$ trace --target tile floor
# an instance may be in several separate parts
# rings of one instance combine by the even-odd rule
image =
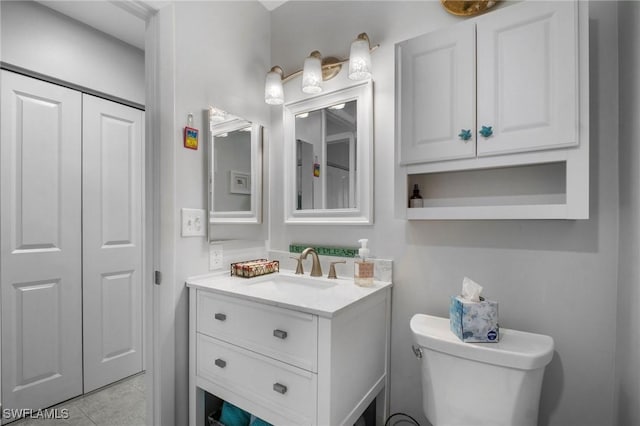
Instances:
[[[42,419],[25,419],[11,423],[10,426],[145,426],[146,414],[145,389],[145,377],[143,373],[126,379],[99,390],[65,402],[52,408],[57,409],[67,408],[69,412],[69,419],[46,420]]]

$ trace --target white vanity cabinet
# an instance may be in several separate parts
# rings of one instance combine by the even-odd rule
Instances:
[[[567,1],[558,2],[527,1],[493,11],[450,27],[396,44],[397,85],[396,90],[396,133],[399,150],[399,167],[407,175],[406,191],[418,184],[423,192],[424,208],[407,208],[408,219],[511,219],[588,218],[589,167],[588,6],[587,2]]]
[[[377,423],[382,423],[387,414],[390,295],[390,284],[377,285],[374,289],[360,289],[352,281],[342,280],[328,297],[342,299],[332,308],[315,307],[313,302],[299,306],[279,299],[276,291],[272,297],[255,297],[251,292],[260,282],[254,284],[243,294],[233,293],[251,280],[233,277],[189,281],[190,295],[190,425],[204,425],[206,416],[205,391],[231,403],[274,425],[352,425],[377,396]]]

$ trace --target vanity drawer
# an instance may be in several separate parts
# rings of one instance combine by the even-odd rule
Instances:
[[[197,333],[197,345],[196,375],[203,378],[255,402],[299,424],[314,424],[316,417],[317,375],[313,373],[283,363],[216,339]]]
[[[310,371],[317,372],[317,337],[318,321],[315,315],[248,301],[203,291],[198,291],[197,300],[197,315],[196,330],[199,332]]]

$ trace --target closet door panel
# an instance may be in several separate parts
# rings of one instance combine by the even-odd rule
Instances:
[[[81,96],[79,92],[2,70],[2,97],[0,167],[0,235],[0,269],[2,316],[2,408],[43,408],[82,394],[81,218]]]
[[[142,370],[142,283],[141,279],[142,207],[142,127],[143,113],[138,110],[84,94],[83,101],[83,251],[84,373],[85,393],[138,372]]]

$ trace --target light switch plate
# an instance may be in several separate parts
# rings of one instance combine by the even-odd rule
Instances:
[[[209,254],[210,256],[209,258],[210,262],[209,267],[210,271],[222,269],[223,265],[223,246],[218,244],[210,244],[209,249]]]
[[[206,229],[205,210],[199,209],[181,208],[181,214],[182,222],[181,233],[182,237],[197,237],[206,235]]]

